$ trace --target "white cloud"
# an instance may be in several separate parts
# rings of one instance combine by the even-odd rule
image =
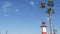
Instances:
[[[9,2],[5,2],[4,6],[6,7],[10,6]]]
[[[35,3],[32,1],[29,3],[33,6],[35,6]]]
[[[7,9],[5,8],[3,9],[4,11],[5,16],[9,16],[7,14]]]
[[[9,2],[5,2],[4,1],[3,8],[7,8],[11,6],[11,3]]]

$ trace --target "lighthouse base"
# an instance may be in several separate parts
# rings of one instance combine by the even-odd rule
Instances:
[[[48,34],[46,32],[42,32],[42,34]]]

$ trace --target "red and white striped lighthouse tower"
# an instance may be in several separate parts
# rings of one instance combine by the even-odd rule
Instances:
[[[41,26],[42,30],[42,34],[47,34],[46,27],[46,23],[44,22],[43,21]]]

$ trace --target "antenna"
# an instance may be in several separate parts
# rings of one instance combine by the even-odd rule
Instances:
[[[0,34],[1,34],[1,33],[0,32]]]
[[[6,31],[6,34],[8,34],[8,31]]]

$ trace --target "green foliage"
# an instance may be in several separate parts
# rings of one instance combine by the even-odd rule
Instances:
[[[41,2],[40,7],[41,8],[45,8],[45,2]]]
[[[54,5],[54,4],[53,0],[49,0],[48,2],[48,6],[49,6],[53,7]]]
[[[51,8],[48,8],[46,12],[48,14],[53,14],[54,12],[55,11]]]

